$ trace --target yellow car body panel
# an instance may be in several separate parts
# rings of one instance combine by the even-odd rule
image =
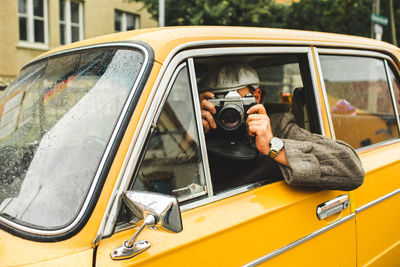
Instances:
[[[134,258],[120,261],[113,261],[110,256],[110,252],[131,236],[136,229],[132,229],[115,234],[113,238],[106,239],[100,242],[97,259],[99,266],[158,266],[162,264],[178,266],[202,266],[206,265],[221,266],[240,266],[289,244],[337,220],[349,215],[349,209],[320,222],[315,215],[315,209],[318,204],[338,196],[342,192],[334,191],[299,190],[290,188],[282,182],[276,182],[236,196],[218,201],[183,213],[184,230],[178,234],[172,234],[162,231],[153,231],[147,228],[139,238],[151,241],[152,247]],[[306,248],[299,248],[277,258],[284,258],[283,262],[298,266],[317,265],[320,260],[324,258],[329,261],[341,264],[355,263],[355,233],[355,220],[349,220],[334,231],[325,233],[320,236],[325,242],[313,238]],[[317,256],[313,258],[304,258],[303,249],[308,251],[307,256],[312,250]],[[336,252],[331,254],[324,254],[325,251]],[[341,257],[337,257],[335,253],[339,253]]]
[[[0,265],[9,266],[17,265],[48,266],[90,266],[94,258],[97,266],[157,266],[161,265],[188,266],[198,266],[212,263],[216,266],[235,266],[245,264],[278,250],[354,213],[365,205],[400,188],[400,171],[400,154],[392,151],[400,151],[400,142],[359,153],[366,172],[365,184],[349,194],[351,209],[347,209],[338,214],[321,221],[317,219],[315,213],[317,205],[341,195],[342,191],[323,191],[292,188],[281,182],[267,185],[186,211],[182,212],[183,232],[175,234],[147,229],[138,238],[151,241],[152,248],[131,259],[116,261],[111,259],[110,252],[130,238],[137,228],[126,229],[101,240],[95,250],[93,242],[98,232],[116,183],[119,176],[135,132],[140,130],[139,120],[145,113],[152,90],[157,90],[155,84],[163,68],[177,52],[188,47],[199,47],[204,44],[210,46],[233,45],[237,46],[264,45],[313,46],[377,51],[389,55],[396,65],[400,66],[400,50],[392,45],[365,38],[323,33],[289,30],[234,27],[184,27],[180,28],[148,29],[108,35],[67,45],[48,52],[39,57],[66,50],[110,42],[141,41],[151,46],[155,55],[155,62],[117,152],[94,210],[89,220],[80,232],[64,241],[45,243],[22,239],[4,231],[0,231]],[[265,262],[266,266],[320,266],[334,262],[341,266],[348,264],[352,266],[394,266],[400,262],[399,228],[400,216],[396,209],[400,204],[400,196],[396,195],[370,208],[366,208],[347,221]],[[323,128],[327,136],[331,137],[328,115],[318,72],[313,74],[317,77]],[[375,243],[384,244],[387,250],[375,250]],[[313,68],[318,68],[314,55]],[[304,255],[314,256],[304,260]]]

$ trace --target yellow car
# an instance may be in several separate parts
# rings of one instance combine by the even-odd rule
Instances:
[[[26,65],[0,98],[0,266],[7,266],[257,266],[400,266],[400,260],[400,167],[399,109],[400,85],[400,51],[397,47],[370,39],[333,34],[290,30],[234,27],[181,27],[140,30],[115,34],[74,43],[46,53]],[[214,66],[231,62],[246,63],[256,70],[260,79],[260,88],[265,94],[262,100],[269,114],[293,111],[298,125],[312,132],[347,142],[356,149],[366,172],[364,184],[353,191],[339,191],[290,186],[276,176],[252,181],[235,177],[218,187],[214,185],[208,162],[206,139],[202,125],[198,92]]]

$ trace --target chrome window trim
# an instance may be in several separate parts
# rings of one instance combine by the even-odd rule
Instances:
[[[400,141],[400,139],[398,138],[396,139],[391,139],[377,143],[373,144],[368,146],[362,147],[356,149],[355,148],[356,152],[362,153],[360,152],[368,151],[372,149],[376,149],[378,148],[387,146],[392,144],[399,143]]]
[[[76,226],[84,215],[89,205],[91,199],[94,193],[103,168],[108,157],[112,146],[115,141],[117,134],[120,129],[123,120],[127,112],[130,103],[143,76],[150,57],[149,53],[145,47],[139,44],[129,43],[117,43],[110,43],[98,45],[93,45],[67,50],[63,51],[40,58],[30,63],[30,65],[40,60],[73,52],[97,48],[113,47],[118,48],[131,48],[139,50],[143,53],[144,56],[143,65],[132,87],[116,124],[113,131],[105,151],[96,172],[83,204],[74,220],[66,226],[62,228],[54,230],[41,230],[21,225],[0,216],[0,221],[12,227],[25,232],[38,235],[43,235],[47,236],[58,235],[68,232]]]
[[[325,104],[325,110],[327,114],[331,137],[334,140],[336,140],[336,136],[334,131],[332,118],[331,116],[330,109],[328,101],[328,99],[326,91],[325,82],[323,77],[322,70],[320,62],[319,53],[319,49],[315,49],[314,47],[313,52],[314,52],[315,60],[317,68],[318,75],[320,79],[322,94]]]
[[[319,88],[318,84],[317,75],[318,67],[316,70],[314,64],[315,62],[316,64],[316,60],[317,56],[315,54],[315,48],[313,47],[309,50],[308,54],[308,58],[312,82],[313,86],[314,96],[316,103],[317,112],[320,126],[321,134],[322,135],[326,136],[326,133],[324,127],[322,116],[322,104],[319,97]]]
[[[205,143],[206,143],[205,139],[205,135],[203,129],[201,113],[200,102],[198,92],[196,77],[193,57],[188,59],[189,71],[189,75],[191,86],[192,94],[192,98],[194,106],[195,112],[195,117],[200,145],[200,149],[202,157],[203,172],[207,188],[207,192],[209,197],[214,195],[210,172],[209,168],[207,150]]]
[[[356,214],[357,214],[369,208],[378,204],[383,201],[396,195],[400,193],[400,188],[392,192],[374,200],[356,209]]]
[[[391,95],[392,103],[393,108],[395,113],[398,130],[398,133],[400,133],[400,128],[399,115],[396,103],[395,95],[393,85],[389,75],[390,68],[388,64],[388,62],[385,58],[384,63],[385,67],[385,71],[388,82]],[[395,80],[396,78],[395,74],[393,74],[395,76]]]
[[[95,246],[104,237],[112,235],[115,223],[117,218],[121,203],[121,196],[123,192],[127,190],[130,180],[132,176],[148,132],[153,124],[155,114],[160,107],[161,100],[164,94],[167,86],[174,71],[181,62],[190,58],[211,56],[236,55],[266,54],[270,53],[273,54],[282,53],[289,54],[310,53],[311,47],[273,47],[269,46],[265,47],[240,47],[206,48],[199,48],[190,50],[186,50],[176,54],[178,50],[184,47],[196,46],[200,43],[205,45],[211,43],[207,41],[203,42],[195,42],[182,45],[177,47],[171,51],[161,68],[152,88],[141,116],[138,123],[137,128],[131,141],[120,172],[97,234],[93,242]],[[313,64],[310,64],[311,74],[313,71]],[[201,206],[191,204],[190,208]],[[183,204],[181,208],[187,210]],[[216,42],[218,45],[222,42]],[[319,111],[322,108],[317,107]],[[239,42],[245,44],[247,42]],[[231,192],[231,196],[235,194]],[[249,189],[249,186],[244,187]]]
[[[256,266],[279,255],[308,241],[315,237],[316,237],[325,232],[332,229],[337,226],[354,218],[355,214],[353,213],[341,219],[310,234],[291,243],[272,252],[253,261],[244,265],[245,267]]]
[[[392,59],[387,55],[376,52],[370,51],[351,50],[349,49],[339,49],[331,48],[333,49],[325,48],[317,48],[319,54],[337,55],[350,56],[362,56],[366,57],[383,58],[390,60]]]
[[[232,196],[240,194],[265,184],[263,181],[259,181],[261,182],[257,182],[250,184],[249,184],[236,188],[226,191],[198,201],[182,205],[180,208],[181,211],[184,211],[199,207],[214,202],[228,198]],[[283,183],[283,181],[279,181],[277,182]]]

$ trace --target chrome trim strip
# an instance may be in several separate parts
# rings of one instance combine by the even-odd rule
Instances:
[[[197,85],[194,63],[193,57],[188,59],[189,71],[189,76],[191,84],[192,92],[192,100],[194,103],[195,112],[195,116],[197,127],[197,131],[199,139],[200,145],[200,150],[202,157],[203,174],[204,174],[207,190],[209,196],[213,196],[213,189],[209,167],[208,160],[207,150],[206,145],[205,136],[202,123],[201,111]]]
[[[379,203],[383,201],[400,193],[400,188],[388,194],[377,199],[362,206],[356,209],[356,214],[357,214]]]
[[[314,60],[313,55],[315,48],[310,48],[307,54],[310,70],[313,87],[315,102],[316,100],[317,112],[320,126],[321,132],[322,135],[326,136],[326,134],[323,123],[322,122],[322,104],[319,97],[318,82],[316,74],[317,72],[314,65],[315,61]]]
[[[396,139],[392,139],[377,143],[373,144],[368,146],[362,147],[356,149],[355,148],[356,152],[361,152],[368,151],[372,149],[375,149],[379,147],[382,147],[393,144],[398,143],[400,142],[400,139],[398,138]]]
[[[333,228],[337,226],[354,218],[355,214],[353,213],[335,222],[316,231],[296,241],[281,248],[270,253],[251,262],[242,266],[246,266],[244,267],[256,266],[281,254],[307,241]]]
[[[318,48],[319,55],[320,54],[339,55],[358,56],[365,56],[379,58],[383,58],[391,60],[392,59],[388,56],[377,52],[369,51],[352,50],[346,49],[339,49],[331,48],[333,49],[325,48]]]
[[[314,48],[313,50],[317,67],[318,73],[320,79],[322,92],[325,104],[325,109],[327,113],[329,127],[330,127],[331,138],[334,140],[336,140],[336,138],[334,130],[333,123],[330,110],[328,99],[326,91],[325,82],[323,77],[322,70],[319,58],[319,50],[321,49],[316,49]]]
[[[319,46],[324,47],[328,46],[341,47],[353,49],[357,49],[372,50],[384,52],[391,54],[393,53],[386,48],[378,47],[374,44],[368,45],[361,45],[341,43],[332,42],[310,41],[303,41],[281,40],[257,40],[245,39],[241,40],[235,39],[229,40],[215,40],[197,41],[185,43],[178,46],[174,48],[166,58],[165,62],[169,62],[173,56],[182,50],[196,47],[218,45],[261,45],[278,46],[282,45],[287,46],[295,46],[293,45],[302,46]]]
[[[181,211],[184,211],[192,209],[201,206],[217,201],[242,193],[246,192],[256,187],[260,186],[264,184],[264,182],[258,182],[254,183],[237,188],[215,195],[211,197],[194,202],[186,204],[185,204],[180,207]]]
[[[63,228],[55,230],[41,230],[27,227],[6,219],[0,216],[0,221],[22,231],[39,235],[59,235],[68,232],[76,226],[83,216],[88,206],[93,195],[101,173],[116,137],[128,109],[128,107],[136,91],[138,85],[142,78],[149,60],[149,54],[146,48],[142,45],[130,43],[109,43],[107,44],[97,45],[63,51],[59,53],[49,55],[40,59],[40,60],[57,55],[68,53],[72,51],[84,50],[96,48],[113,47],[121,47],[134,48],[140,50],[144,55],[144,59],[142,68],[139,73],[134,84],[131,89],[121,113],[102,158],[92,182],[84,202],[78,214],[72,222],[67,226]]]
[[[384,60],[386,76],[388,81],[389,87],[391,93],[392,105],[395,113],[397,125],[398,127],[398,131],[399,133],[400,129],[399,115],[396,103],[395,95],[392,82],[390,78],[389,73],[390,68],[386,59]]]
[[[108,236],[112,234],[118,213],[119,208],[121,204],[121,195],[128,188],[129,181],[132,176],[146,137],[147,133],[151,127],[155,112],[159,109],[162,97],[170,80],[168,79],[182,61],[195,55],[198,57],[206,56],[229,55],[233,53],[238,55],[242,54],[267,53],[307,53],[310,47],[243,47],[237,48],[233,47],[217,48],[205,48],[183,51],[176,55],[177,51],[182,49],[201,44],[210,44],[206,41],[204,42],[195,42],[182,45],[177,47],[170,52],[166,59],[166,63],[163,64],[155,81],[137,126],[136,130],[132,139],[130,145],[110,199],[107,206],[107,211],[104,215],[97,234],[93,242],[95,246],[104,236]],[[219,41],[215,43],[221,44]]]

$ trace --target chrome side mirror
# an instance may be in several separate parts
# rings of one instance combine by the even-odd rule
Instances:
[[[130,239],[124,242],[123,245],[112,251],[111,258],[115,260],[130,258],[146,250],[152,245],[147,240],[135,241],[146,226],[156,226],[168,231],[179,233],[183,229],[179,205],[177,199],[174,197],[151,192],[132,191],[128,191],[123,194],[123,199],[128,208],[132,211],[133,214],[143,221],[139,228]]]

